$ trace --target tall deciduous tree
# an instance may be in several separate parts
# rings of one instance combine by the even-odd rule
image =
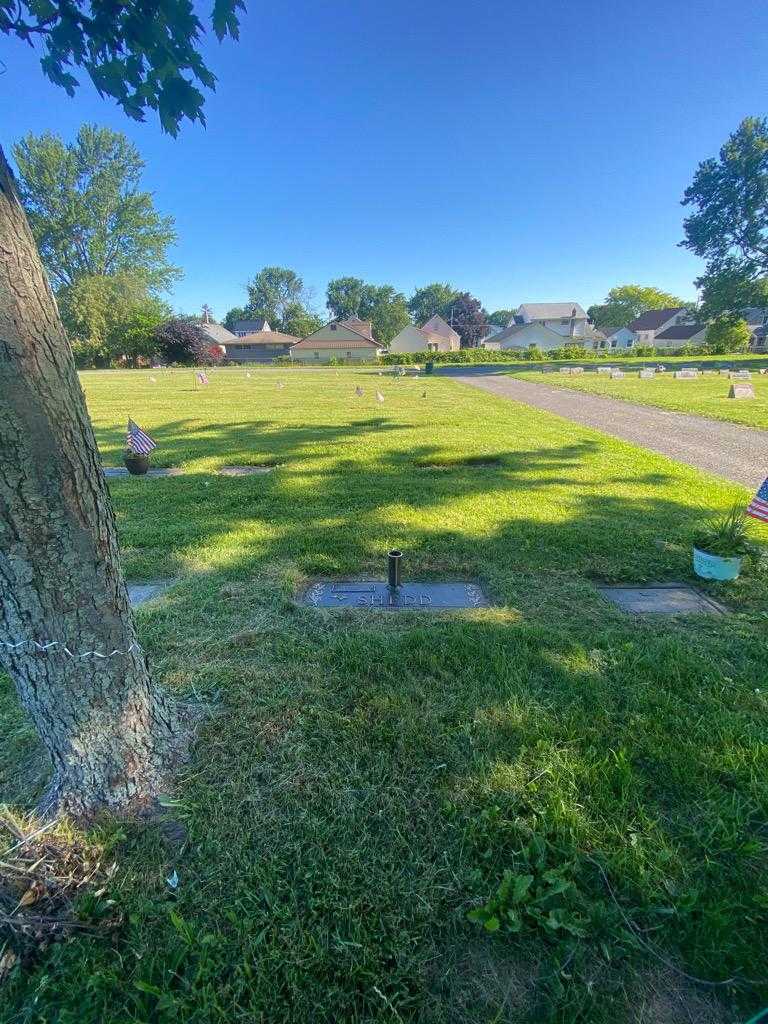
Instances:
[[[480,340],[487,332],[487,314],[479,300],[467,292],[459,294],[452,302],[446,313],[448,321],[453,328],[460,336],[462,347],[477,347]]]
[[[451,303],[457,297],[458,293],[449,283],[432,283],[415,290],[408,301],[408,308],[416,325],[421,326],[435,315],[444,315]]]
[[[67,338],[8,164],[0,153],[0,536],[0,659],[13,678],[23,704],[49,752],[54,772],[45,806],[86,815],[103,806],[120,809],[152,801],[163,788],[183,738],[169,700],[151,678],[138,642],[119,561],[114,518],[95,440]],[[78,83],[68,68],[83,67],[102,92],[115,97],[130,115],[141,118],[146,107],[157,110],[166,129],[175,133],[183,117],[202,119],[202,97],[184,75],[190,73],[208,85],[214,83],[197,50],[201,24],[190,8],[170,0],[156,0],[149,23],[145,6],[137,0],[126,0],[118,6],[97,7],[78,0],[46,0],[45,4],[0,0],[0,31],[43,40],[45,73],[71,92]],[[236,34],[239,0],[216,0],[213,23],[218,35]],[[93,650],[108,656],[101,660],[87,655]]]
[[[140,190],[139,183],[144,164],[136,148],[123,134],[89,124],[81,127],[74,143],[68,144],[53,134],[28,135],[12,149],[19,172],[19,189],[44,265],[55,287],[72,287],[82,276],[106,276],[123,273],[142,275],[149,286],[163,288],[178,276],[178,270],[167,263],[166,250],[176,239],[172,218],[158,215],[150,193]]]
[[[685,239],[681,244],[706,261],[705,273],[695,282],[702,288],[705,312],[711,315],[764,303],[768,273],[768,119],[751,117],[743,121],[721,149],[718,158],[707,159],[699,165],[692,183],[685,192],[682,203],[694,210],[684,221]]]
[[[607,294],[604,304],[590,306],[587,312],[596,327],[613,330],[626,325],[643,313],[653,309],[681,307],[687,304],[681,299],[656,287],[636,285],[624,285],[612,288]]]
[[[387,344],[411,319],[404,294],[398,292],[390,285],[379,286],[368,284],[357,278],[347,277],[333,280],[327,286],[327,306],[332,315],[337,318],[358,317],[372,322],[373,334],[377,341]]]
[[[514,311],[506,309],[499,309],[488,315],[488,323],[501,327],[505,327],[508,326],[514,315]]]
[[[249,299],[247,309],[247,317],[264,317],[273,327],[282,325],[286,312],[290,309],[295,313],[296,305],[303,305],[306,292],[302,278],[292,270],[282,267],[270,266],[262,268],[247,285]]]
[[[169,306],[157,296],[148,293],[144,278],[124,272],[111,276],[87,276],[79,278],[75,284],[60,291],[58,301],[62,318],[80,365],[102,365],[123,357],[133,362],[139,357],[152,355],[156,350],[153,334],[156,327],[172,315]]]

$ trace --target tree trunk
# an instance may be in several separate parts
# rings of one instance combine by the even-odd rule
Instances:
[[[150,679],[145,657],[139,647],[119,559],[114,517],[93,432],[68,341],[9,168],[0,149],[0,660],[15,682],[22,703],[34,723],[53,763],[53,777],[43,808],[62,810],[83,818],[100,807],[123,809],[149,804],[160,790],[180,742],[172,705]],[[105,659],[78,657],[91,650],[106,654],[121,651]],[[56,644],[43,652],[33,644]]]

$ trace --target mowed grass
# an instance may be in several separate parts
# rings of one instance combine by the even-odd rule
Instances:
[[[768,430],[768,376],[753,372],[751,379],[755,394],[755,399],[732,399],[728,397],[732,383],[747,383],[730,379],[715,372],[706,372],[693,379],[675,379],[672,371],[657,374],[653,379],[640,379],[638,370],[625,370],[626,376],[620,379],[613,379],[590,368],[583,375],[573,376],[557,373],[548,373],[544,376],[539,372],[514,373],[514,376],[537,383],[544,383],[633,402],[742,424]]]
[[[737,1022],[768,1004],[765,951],[768,941],[767,573],[757,564],[736,584],[709,589],[733,611],[727,618],[628,619],[599,597],[597,582],[691,581],[689,537],[707,513],[749,498],[745,490],[552,416],[485,395],[443,377],[397,381],[372,371],[212,371],[210,387],[195,392],[188,372],[85,373],[82,378],[106,464],[117,464],[128,414],[159,441],[156,464],[184,466],[185,476],[110,481],[129,576],[177,578],[176,588],[137,615],[155,676],[169,689],[209,711],[162,824],[102,824],[117,850],[119,872],[106,893],[126,915],[114,936],[86,935],[54,947],[0,989],[0,1020],[21,1024],[327,1022]],[[294,604],[296,589],[317,575],[384,574],[386,550],[402,547],[409,578],[482,579],[495,607],[440,615],[314,611]],[[0,783],[17,808],[33,800],[44,779],[39,751],[5,680]],[[506,870],[518,900],[502,897],[495,932],[467,920],[467,913],[494,900]],[[215,475],[218,465],[274,463],[270,474],[232,479]],[[165,880],[175,870],[180,880],[175,894]]]

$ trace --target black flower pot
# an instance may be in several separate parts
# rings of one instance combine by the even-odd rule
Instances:
[[[127,452],[124,456],[124,463],[130,474],[135,475],[145,475],[148,471],[150,463],[149,456]]]

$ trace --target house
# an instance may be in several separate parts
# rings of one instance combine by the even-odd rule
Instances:
[[[389,352],[439,352],[456,350],[460,348],[460,336],[440,316],[434,316],[421,328],[411,325],[406,326],[393,338],[388,347]]]
[[[495,346],[491,343],[495,340],[496,336],[502,332],[504,328],[498,325],[490,324],[486,326],[487,333],[478,341],[478,346],[493,349]]]
[[[300,340],[298,337],[271,330],[250,333],[240,337],[235,337],[226,343],[226,354],[229,361],[237,365],[253,363],[269,363],[281,356],[290,356],[292,347]]]
[[[211,318],[210,309],[206,304],[202,308],[203,315],[200,325],[201,329],[206,333],[213,343],[217,344],[226,352],[226,347],[231,341],[235,339],[235,335],[222,325],[216,322]]]
[[[519,324],[513,323],[484,342],[483,347],[492,350],[502,350],[513,349],[526,350],[530,348],[536,348],[547,351],[561,347],[567,341],[562,335],[548,327],[536,322]]]
[[[700,345],[704,343],[708,324],[700,323],[677,323],[667,327],[662,331],[656,334],[653,344],[657,349],[672,350],[681,348],[687,345]]]
[[[272,330],[269,324],[264,317],[259,317],[252,319],[243,319],[235,321],[233,327],[233,333],[240,337],[250,334]]]
[[[296,343],[291,349],[291,356],[294,361],[306,364],[321,364],[333,361],[356,362],[374,362],[383,349],[373,340],[370,322],[352,318],[348,320],[339,320],[330,322]]]
[[[439,351],[451,351],[458,350],[461,346],[461,337],[438,313],[432,317],[422,326],[421,330],[438,335],[446,339],[448,346],[447,348],[440,348]]]
[[[669,328],[690,322],[691,318],[690,312],[682,307],[674,307],[648,310],[627,325],[628,329],[634,334],[636,346],[655,346],[657,335]]]
[[[768,309],[759,307],[749,307],[739,311],[739,315],[744,319],[747,324],[751,335],[749,349],[764,352],[768,346],[766,339],[768,332]]]
[[[582,339],[591,334],[591,326],[587,314],[579,304],[574,302],[561,302],[557,303],[523,303],[514,311],[512,320],[508,326],[528,324],[534,324],[547,329],[563,337],[571,339]]]
[[[635,335],[628,327],[625,326],[614,329],[608,328],[603,328],[599,333],[604,336],[598,337],[593,341],[593,346],[596,350],[611,349],[631,349],[635,344]]]

